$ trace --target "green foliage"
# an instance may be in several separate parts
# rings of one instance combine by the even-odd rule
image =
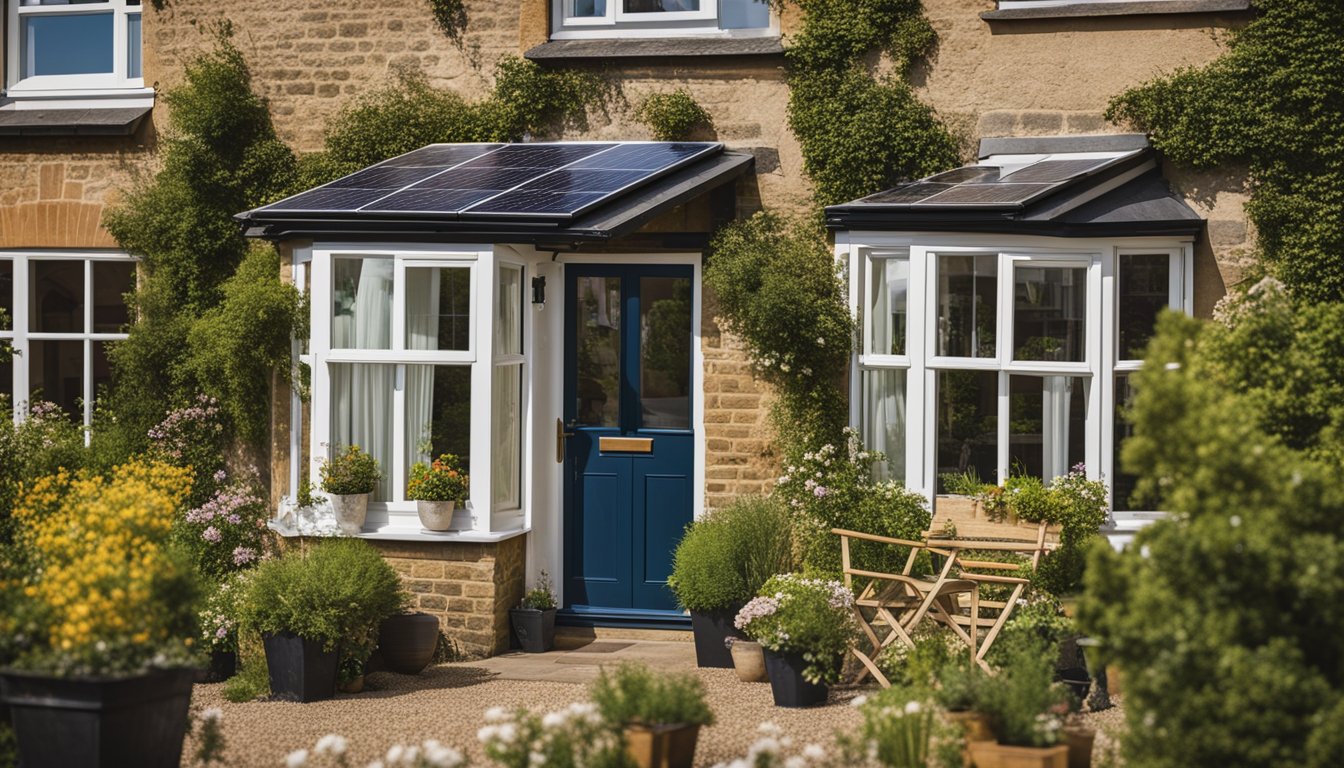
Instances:
[[[800,655],[805,664],[802,675],[811,682],[834,682],[839,679],[842,657],[859,634],[853,612],[854,597],[841,581],[809,577],[799,574],[780,574],[769,579],[762,587],[758,595],[739,611],[734,623],[737,628],[769,650],[779,653]]]
[[[547,571],[541,571],[539,579],[536,585],[527,591],[520,604],[520,608],[540,610],[548,610],[556,608],[557,603]]]
[[[926,691],[894,685],[865,698],[859,706],[862,721],[855,732],[837,734],[837,740],[844,759],[840,764],[854,766],[882,766],[886,768],[953,768],[963,765],[962,743],[953,730],[926,701]]]
[[[980,704],[986,674],[977,664],[970,661],[965,654],[958,654],[951,657],[938,671],[936,675],[937,684],[934,690],[934,700],[947,711],[956,712],[977,710]]]
[[[1078,637],[1079,633],[1073,620],[1065,615],[1060,604],[1048,595],[1037,594],[1015,610],[1002,632],[1002,643],[992,647],[988,659],[993,664],[1001,666],[1008,663],[1004,650],[1014,647],[1021,642],[1042,642],[1050,659],[1059,659],[1059,649],[1065,641]]]
[[[973,467],[958,473],[943,473],[938,476],[944,492],[949,494],[969,496],[979,496],[986,491],[986,484],[980,478]]]
[[[822,235],[805,224],[762,212],[747,220],[729,224],[715,236],[705,273],[705,282],[714,292],[726,327],[742,339],[761,377],[779,393],[774,420],[786,453],[795,456],[814,447],[837,440],[848,418],[844,373],[847,368],[853,327],[833,257]]]
[[[87,452],[83,443],[83,431],[55,404],[47,402],[32,403],[27,419],[16,425],[11,417],[12,409],[8,397],[0,394],[0,551],[6,550],[14,538],[14,525],[11,515],[24,483],[30,483],[38,478],[57,473],[58,469],[77,470],[87,464]]]
[[[406,492],[408,499],[430,501],[454,501],[461,502],[466,500],[469,486],[469,477],[463,472],[459,458],[452,454],[442,454],[430,464],[418,462],[412,466]]]
[[[437,25],[447,37],[455,42],[460,42],[467,25],[468,18],[466,13],[465,0],[428,0],[431,11]]]
[[[790,91],[789,122],[802,147],[805,169],[814,183],[816,202],[826,206],[871,194],[903,181],[922,177],[957,165],[957,141],[938,120],[932,109],[920,102],[904,78],[909,69],[935,45],[936,35],[923,15],[920,0],[793,0],[805,13],[803,25],[786,50]],[[891,58],[892,74],[876,76],[870,68],[870,56],[881,53]]]
[[[791,571],[793,566],[790,518],[784,506],[775,499],[745,495],[718,509],[710,512],[688,527],[674,554],[672,574],[667,582],[681,605],[691,611],[708,612],[728,609],[745,603],[753,597],[767,580],[776,574]]]
[[[877,658],[877,662],[883,673],[894,686],[928,691],[933,689],[943,669],[951,662],[953,655],[964,656],[965,645],[943,626],[924,621],[912,631],[911,639],[915,642],[913,648],[903,642],[894,642],[887,646]]]
[[[1280,286],[1267,280],[1221,308],[1216,322],[1196,321],[1171,312],[1161,316],[1143,368],[1135,374],[1136,395],[1130,415],[1136,430],[1123,451],[1126,469],[1139,475],[1171,517],[1144,528],[1123,553],[1101,545],[1092,546],[1078,618],[1083,630],[1101,640],[1103,652],[1126,672],[1126,764],[1140,766],[1336,766],[1344,674],[1344,542],[1343,446],[1344,304],[1295,307]]]
[[[652,131],[654,139],[661,141],[687,141],[698,131],[710,131],[714,128],[711,116],[683,87],[668,93],[657,93],[646,96],[636,109],[635,117]]]
[[[493,708],[485,713],[488,724],[477,732],[487,758],[502,768],[535,768],[539,766],[558,768],[632,768],[635,764],[628,754],[618,725],[607,722],[590,703],[576,703],[563,710],[549,713],[543,717],[523,709],[508,712],[500,708]]]
[[[330,494],[343,495],[370,493],[374,490],[381,476],[378,462],[375,458],[356,445],[349,445],[332,458],[322,460],[319,469],[322,490]]]
[[[199,612],[201,651],[235,652],[239,649],[238,625],[247,592],[248,571],[239,571],[209,587]]]
[[[252,701],[270,694],[269,673],[261,637],[257,633],[240,631],[238,637],[238,672],[224,684],[222,693],[226,700],[236,703]]]
[[[651,726],[680,724],[708,726],[714,724],[715,718],[706,701],[704,687],[699,678],[689,673],[656,673],[643,664],[623,663],[612,672],[604,668],[590,687],[589,695],[602,717],[613,726],[636,724]]]
[[[989,718],[990,728],[999,743],[1015,746],[1042,747],[1060,743],[1062,723],[1052,713],[1067,702],[1067,694],[1053,680],[1055,670],[1054,657],[1046,641],[1023,635],[1012,639],[1005,638],[999,642],[1003,646],[1002,663],[995,674],[984,676],[979,680],[977,710]]]
[[[1201,168],[1232,164],[1248,167],[1252,192],[1247,211],[1256,228],[1259,254],[1264,264],[1299,297],[1311,301],[1344,301],[1344,210],[1344,35],[1344,7],[1335,0],[1256,0],[1258,12],[1245,27],[1227,33],[1225,55],[1203,67],[1180,70],[1122,94],[1109,105],[1108,119],[1128,122],[1151,133],[1154,145],[1175,161]]]
[[[373,546],[359,539],[338,538],[321,542],[306,552],[295,550],[261,564],[250,576],[242,609],[242,624],[247,631],[261,633],[291,632],[307,639],[320,642],[329,650],[340,645],[361,644],[377,633],[379,622],[402,611],[408,601],[396,573]]]

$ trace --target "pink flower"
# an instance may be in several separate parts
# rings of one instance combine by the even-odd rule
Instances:
[[[238,566],[243,566],[257,559],[257,554],[255,550],[249,547],[240,546],[235,548],[232,554],[234,564]]]
[[[203,531],[201,535],[204,540],[211,543],[218,543],[222,538],[221,532],[213,526],[209,526]]]

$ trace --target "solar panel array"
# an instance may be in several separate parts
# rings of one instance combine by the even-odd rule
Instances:
[[[557,143],[432,145],[391,159],[319,187],[271,204],[259,210],[328,215],[363,212],[397,215],[455,215],[459,217],[534,217],[569,219],[616,196],[722,150],[721,144],[706,142],[616,142],[610,143]]]
[[[1132,155],[1127,154],[1117,156],[1071,159],[1041,159],[1005,174],[1002,167],[989,162],[982,165],[967,166],[935,175],[863,198],[857,203],[873,205],[893,205],[919,207],[956,207],[1015,208],[1054,192],[1080,177],[1098,171]]]

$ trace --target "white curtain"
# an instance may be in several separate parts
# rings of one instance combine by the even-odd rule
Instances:
[[[406,303],[406,349],[429,350],[438,348],[438,327],[441,281],[441,268],[413,268],[407,270]],[[430,440],[432,423],[434,367],[430,365],[407,365],[405,376],[406,391],[405,396],[406,427],[405,438],[406,472],[414,463],[432,461]]]
[[[383,364],[333,364],[331,368],[333,397],[332,451],[336,452],[349,445],[358,445],[378,460],[383,476],[373,495],[374,501],[390,500],[389,474],[392,467],[392,396],[395,379],[395,366]],[[360,349],[386,349],[390,347],[393,270],[392,259],[336,259],[338,305],[333,324],[333,348]],[[342,273],[351,279],[344,292],[340,290]],[[339,304],[342,300],[350,302],[345,312]],[[349,295],[349,284],[354,286],[354,296]]]
[[[906,372],[902,370],[871,370],[864,373],[864,400],[863,437],[866,448],[884,453],[887,462],[874,464],[874,479],[881,481],[890,480],[904,481],[906,461],[905,439],[906,429]]]
[[[493,433],[492,452],[492,504],[508,508],[516,507],[519,503],[520,466],[521,364],[495,366],[492,382],[492,429]]]
[[[909,263],[907,259],[883,259],[872,261],[873,278],[870,287],[870,345],[867,352],[875,354],[903,354],[906,350],[904,339],[894,339],[895,334],[905,332],[904,324],[899,322],[894,315],[904,315],[906,310]],[[900,341],[897,345],[893,346],[893,341]]]
[[[1066,474],[1069,470],[1070,408],[1074,387],[1078,380],[1075,376],[1044,376],[1042,384],[1042,404],[1043,482],[1048,484],[1056,477]]]

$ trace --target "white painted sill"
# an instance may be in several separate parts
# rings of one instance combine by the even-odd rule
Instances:
[[[432,532],[419,528],[397,526],[388,524],[374,531],[365,532],[349,538],[355,538],[379,541],[394,541],[424,543],[497,543],[523,535],[531,531],[527,527],[505,531],[485,532],[470,531],[450,532]],[[336,533],[302,532],[281,521],[272,520],[267,523],[269,529],[286,538],[310,537],[315,538],[335,538],[342,535]]]

